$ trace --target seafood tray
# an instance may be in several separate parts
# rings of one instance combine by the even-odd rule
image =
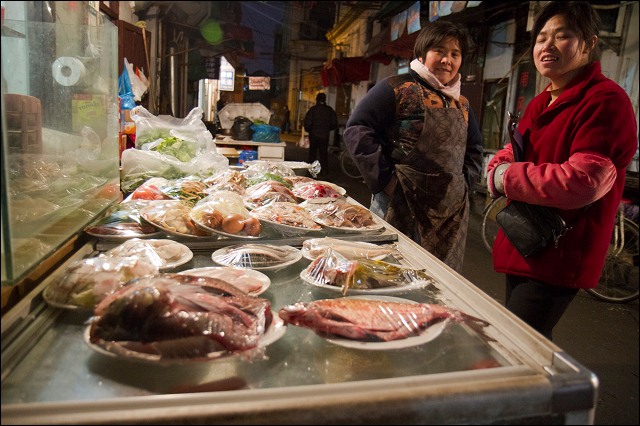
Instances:
[[[155,349],[171,356],[156,357],[148,347],[124,342],[113,347],[97,334],[92,342],[87,324],[92,313],[46,306],[41,292],[73,262],[96,252],[93,246],[86,245],[63,264],[58,272],[38,285],[27,301],[3,316],[3,345],[2,424],[81,423],[135,423],[139,421],[178,424],[236,424],[241,423],[282,424],[295,418],[306,424],[322,423],[351,424],[384,422],[397,423],[398,410],[403,410],[403,424],[433,423],[444,424],[492,423],[503,419],[556,424],[560,422],[587,424],[597,392],[593,374],[541,336],[536,335],[491,298],[386,223],[387,233],[344,236],[355,241],[370,240],[396,243],[405,266],[426,271],[434,281],[427,286],[396,288],[397,293],[341,295],[338,288],[325,288],[306,282],[300,275],[312,261],[303,257],[281,269],[265,270],[257,293],[270,303],[270,313],[277,321],[257,335],[256,357],[188,345],[159,346]],[[182,266],[183,270],[210,271],[214,264],[211,247],[193,253],[193,259]],[[395,319],[406,320],[407,315],[424,317],[418,325],[427,329],[411,336]],[[202,355],[195,358],[182,356],[181,348],[196,348]],[[260,245],[264,242],[235,240],[236,244]],[[343,319],[356,322],[359,327],[344,327]],[[190,292],[189,300],[201,300],[201,296]],[[291,238],[274,244],[292,245]],[[293,241],[300,247],[304,238]],[[382,312],[389,320],[374,313]]]

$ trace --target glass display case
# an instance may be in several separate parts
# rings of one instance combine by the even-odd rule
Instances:
[[[90,342],[88,324],[93,312],[48,305],[45,290],[64,269],[64,265],[2,318],[2,424],[118,423],[251,424],[478,424],[593,424],[599,382],[596,376],[472,284],[384,221],[384,232],[370,235],[332,235],[345,239],[395,245],[399,251],[392,261],[428,273],[433,279],[430,285],[400,288],[381,294],[360,294],[356,297],[436,304],[455,309],[491,324],[479,330],[472,321],[438,323],[416,339],[376,342],[362,342],[320,335],[306,328],[289,325],[268,326],[263,339],[264,356],[246,358],[237,354],[208,360],[153,360],[142,352],[114,353]],[[301,302],[342,298],[340,288],[312,284],[303,274],[312,261],[301,255],[297,261],[283,263],[281,267],[262,271],[269,283],[262,283],[258,297],[267,299],[275,316],[286,306]],[[193,257],[170,272],[215,266],[212,255],[224,240],[217,238],[214,245],[192,240],[180,240],[193,251]],[[116,246],[118,242],[95,240],[77,252],[68,262],[97,255]],[[285,240],[251,240],[255,243],[292,244],[299,248],[306,236]]]
[[[363,342],[334,338],[292,325],[267,326],[262,355],[250,359],[233,354],[205,361],[158,362],[112,353],[91,343],[88,332],[93,311],[47,303],[45,291],[76,261],[97,256],[119,245],[120,241],[90,237],[81,231],[120,198],[117,121],[117,28],[108,22],[96,27],[5,21],[2,36],[2,272],[3,306],[6,292],[30,282],[32,288],[22,288],[22,298],[3,314],[1,325],[1,424],[170,424],[593,424],[598,390],[597,377],[482,291],[380,218],[380,233],[330,234],[340,239],[397,245],[395,262],[430,275],[429,285],[397,288],[391,292],[375,295],[378,300],[442,305],[443,309],[457,310],[489,324],[480,330],[473,321],[441,321],[418,339],[390,342]],[[304,273],[312,261],[303,255],[277,269],[263,271],[269,282],[262,285],[260,297],[268,300],[274,316],[288,305],[344,297],[337,289],[312,284]],[[214,266],[214,250],[240,242],[223,236],[210,241],[180,240],[194,254],[166,273]],[[284,236],[278,239],[255,239],[255,244],[285,244],[300,248],[307,236]],[[159,238],[177,240],[168,234]]]
[[[96,25],[67,25],[59,23],[19,21],[3,19],[2,36],[2,147],[1,167],[2,289],[3,312],[8,299],[14,298],[16,292],[26,293],[27,282],[35,282],[57,259],[61,259],[81,234],[82,228],[120,198],[119,181],[117,57],[117,27],[107,20]]]

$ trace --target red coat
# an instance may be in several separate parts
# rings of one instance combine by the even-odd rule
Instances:
[[[551,247],[535,258],[523,258],[500,231],[493,247],[493,266],[497,272],[522,276],[565,287],[592,288],[597,285],[604,263],[612,232],[617,209],[621,200],[627,168],[638,147],[638,137],[635,115],[628,95],[620,86],[602,74],[600,63],[595,62],[574,79],[553,104],[547,107],[551,95],[545,90],[534,98],[527,107],[517,129],[523,134],[529,133],[530,144],[526,147],[525,161],[511,164],[504,174],[504,190],[507,198],[559,208],[562,215],[573,227],[559,242],[558,248]],[[508,145],[494,156],[487,167],[489,173],[500,163],[513,161],[512,146]],[[590,204],[586,211],[581,208]]]

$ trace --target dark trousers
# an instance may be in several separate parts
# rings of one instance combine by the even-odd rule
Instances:
[[[329,170],[328,149],[329,143],[329,139],[318,138],[309,136],[310,143],[308,157],[308,163],[312,163],[317,160],[320,162],[321,168],[320,175],[325,176],[328,174]]]
[[[575,288],[570,288],[547,284],[533,279],[511,275],[506,275],[506,294],[505,307],[551,341],[553,328],[558,322],[579,290]]]

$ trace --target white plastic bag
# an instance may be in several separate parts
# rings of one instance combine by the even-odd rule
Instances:
[[[194,142],[198,145],[197,152],[203,151],[209,149],[215,150],[215,143],[211,134],[202,120],[203,111],[200,107],[193,108],[183,120],[172,116],[164,115],[155,116],[142,106],[137,106],[131,110],[131,118],[136,124],[136,148],[140,148],[147,143],[152,143],[162,138],[173,137]]]
[[[140,79],[133,69],[133,65],[129,63],[126,57],[124,59],[124,65],[128,75],[134,96],[134,100],[138,102],[141,101],[142,97],[148,88],[148,81],[146,85],[145,82]]]
[[[183,162],[170,155],[164,155],[158,152],[131,148],[123,151],[121,159],[122,170],[121,175],[121,189],[126,195],[132,192],[151,177],[161,177],[170,180],[192,175],[204,178],[211,176],[221,171],[229,168],[229,159],[214,151],[205,150],[188,162]]]

